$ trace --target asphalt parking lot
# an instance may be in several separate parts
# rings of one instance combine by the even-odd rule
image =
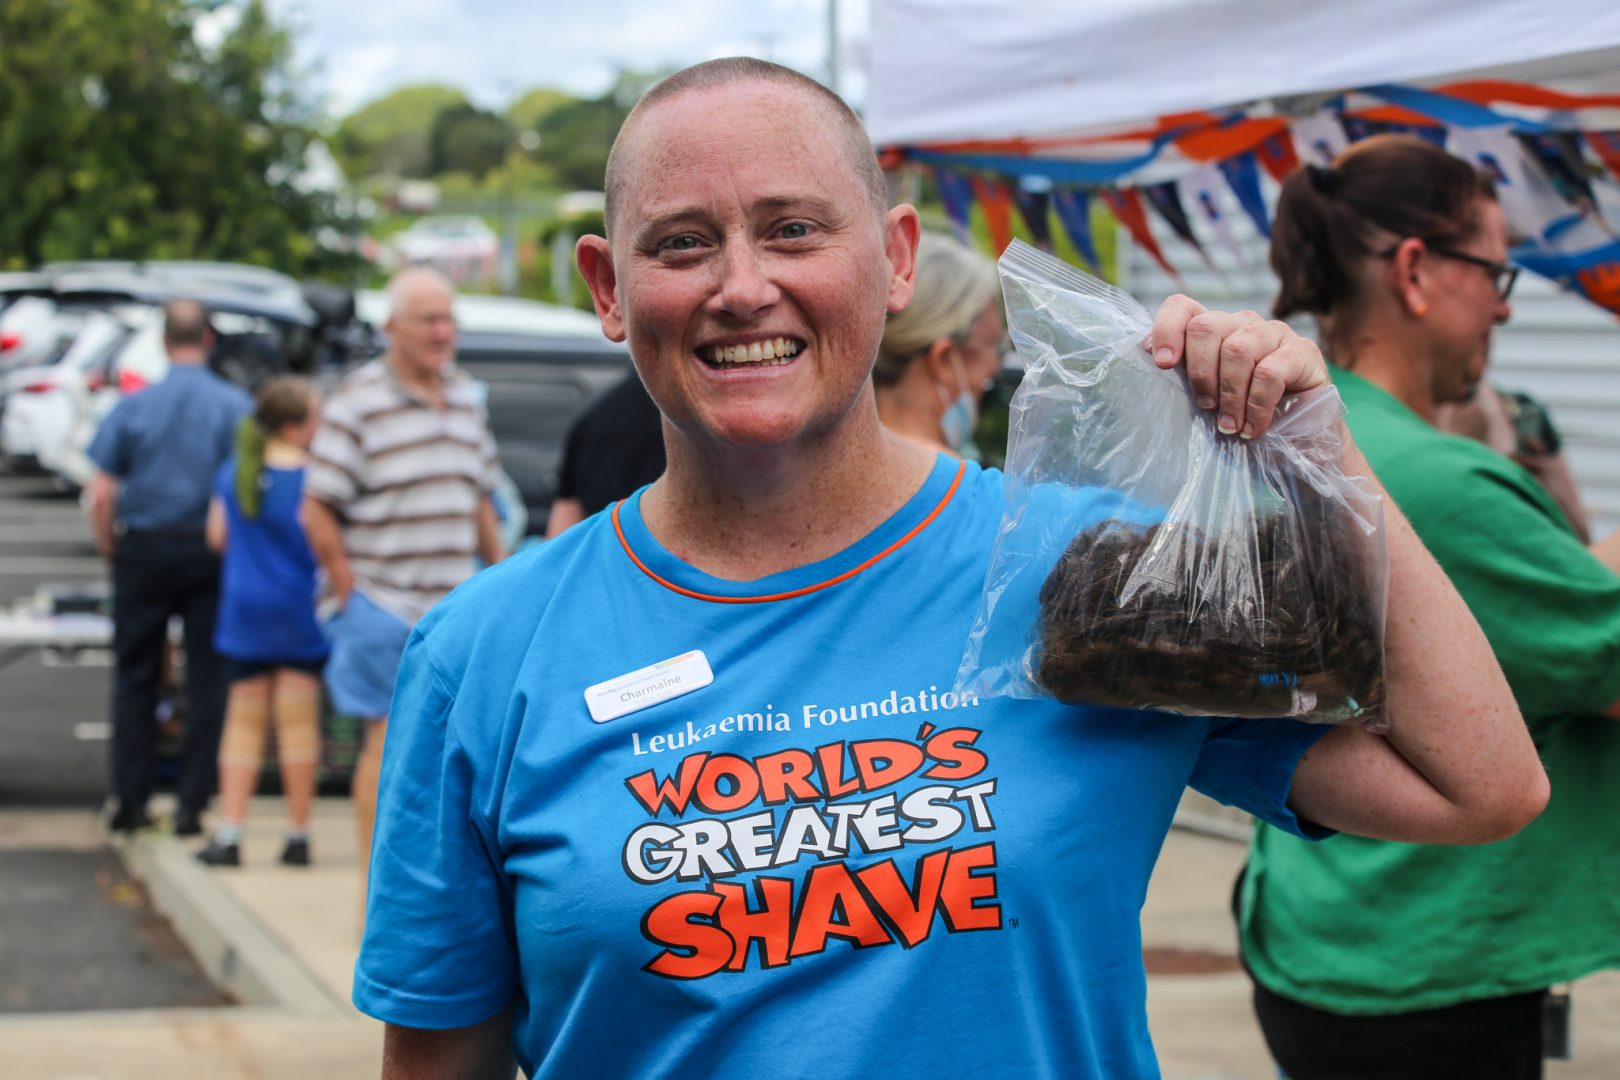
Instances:
[[[65,664],[39,651],[14,653],[0,670],[0,972],[0,1015],[103,1010],[217,1006],[230,1003],[208,980],[102,835],[95,816],[107,789],[107,707],[111,670],[108,656],[96,650],[79,655],[77,663]],[[105,575],[75,498],[59,493],[45,477],[0,476],[0,607],[27,599],[43,584],[94,585]]]
[[[107,789],[107,705],[111,678],[110,656],[97,653],[83,655],[80,664],[64,667],[42,653],[15,657],[0,672],[0,806],[87,806],[97,804]],[[75,498],[56,491],[48,478],[0,475],[0,605],[9,605],[32,595],[40,586],[49,584],[94,585],[105,581],[105,571]]]

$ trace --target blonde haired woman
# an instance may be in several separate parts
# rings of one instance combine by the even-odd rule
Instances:
[[[888,429],[926,448],[962,457],[978,457],[971,439],[981,400],[1008,349],[997,270],[991,261],[946,234],[924,232],[918,250],[915,293],[908,307],[888,317],[873,374],[879,417]]]

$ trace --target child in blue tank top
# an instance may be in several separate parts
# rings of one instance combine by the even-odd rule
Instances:
[[[273,714],[289,825],[282,863],[300,866],[309,864],[307,824],[315,787],[319,740],[320,671],[328,652],[328,642],[316,618],[316,563],[299,519],[305,459],[319,419],[318,397],[312,387],[302,379],[282,378],[267,383],[257,395],[255,412],[241,422],[235,454],[218,472],[207,524],[209,543],[224,554],[215,646],[227,660],[231,682],[219,762],[223,823],[197,857],[207,865],[240,865],[240,834],[249,799],[256,788],[268,721]]]

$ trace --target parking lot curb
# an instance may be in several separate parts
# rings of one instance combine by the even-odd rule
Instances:
[[[294,951],[223,889],[180,842],[168,835],[143,834],[126,843],[115,845],[129,873],[146,885],[154,908],[166,917],[211,981],[245,1006],[276,1006],[305,1016],[344,1013],[344,1005],[333,997],[314,974],[298,960]]]

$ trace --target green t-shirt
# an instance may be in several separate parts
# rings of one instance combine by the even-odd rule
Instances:
[[[1439,432],[1389,394],[1354,374],[1334,370],[1352,433],[1380,480],[1466,601],[1493,646],[1543,758],[1553,788],[1548,809],[1513,839],[1472,848],[1414,845],[1342,836],[1311,844],[1262,825],[1256,829],[1239,909],[1244,956],[1256,978],[1277,994],[1347,1015],[1401,1012],[1538,989],[1620,963],[1620,723],[1597,715],[1620,698],[1620,578],[1584,549],[1555,503],[1525,470],[1476,442]]]

